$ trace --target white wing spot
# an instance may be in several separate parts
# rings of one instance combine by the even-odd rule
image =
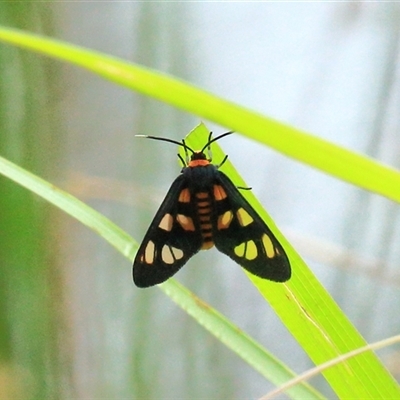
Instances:
[[[161,220],[158,227],[168,232],[170,232],[172,228],[173,223],[173,219],[172,215],[167,213],[164,216]]]
[[[148,264],[153,264],[155,256],[155,247],[154,242],[150,241],[149,241],[146,246],[145,248],[144,255],[144,262],[146,262]]]
[[[171,250],[173,254],[174,255],[176,260],[178,260],[182,258],[184,254],[182,250],[174,247],[171,247]]]
[[[183,255],[184,254],[182,250],[168,245],[164,245],[161,252],[162,260],[167,264],[172,264],[177,260],[182,259]]]

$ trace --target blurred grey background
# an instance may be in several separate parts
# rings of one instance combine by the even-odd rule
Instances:
[[[398,168],[400,151],[399,118],[399,49],[400,9],[397,3],[370,2],[266,3],[244,2],[52,2],[0,5],[0,23],[35,31],[160,70],[185,80],[218,95]],[[199,399],[255,399],[273,387],[182,312],[157,288],[138,290],[131,280],[131,264],[88,229],[13,184],[1,180],[7,194],[1,199],[3,294],[0,299],[5,319],[0,355],[5,376],[10,377],[10,393],[24,393],[28,398]],[[180,170],[174,146],[134,138],[135,134],[149,134],[181,140],[199,122],[198,118],[122,88],[73,66],[1,45],[0,142],[2,154],[68,191],[101,212],[140,241],[173,179]],[[300,164],[237,134],[219,142],[286,236],[367,340],[374,341],[399,333],[400,274],[399,270],[400,238],[398,205]],[[194,257],[176,278],[235,322],[298,373],[313,365],[236,264],[213,249]],[[393,348],[379,353],[391,372],[400,380],[400,357]],[[331,399],[335,397],[322,377],[311,382]],[[216,134],[229,130],[204,121]]]

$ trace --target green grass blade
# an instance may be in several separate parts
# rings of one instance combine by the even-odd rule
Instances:
[[[192,113],[246,135],[279,151],[286,155],[360,187],[382,195],[400,203],[400,174],[397,170],[381,164],[365,156],[350,151],[346,149],[264,116],[213,95],[177,79],[110,56],[52,39],[10,28],[0,28],[0,40],[66,61],[90,70],[107,79]]]
[[[82,223],[94,231],[99,234],[125,256],[132,260],[138,246],[133,241],[131,237],[121,229],[101,214],[97,212],[73,196],[61,190],[35,175],[0,156],[0,174],[5,176],[56,206]]]
[[[281,384],[296,376],[291,370],[265,350],[257,343],[235,326],[219,313],[171,278],[160,287],[168,296],[204,327],[265,377],[277,385]],[[138,246],[129,235],[102,215],[71,195],[7,160],[0,156],[0,173],[48,201],[87,226],[106,240],[131,261]],[[323,399],[322,395],[305,383],[289,392],[290,396],[294,398]]]
[[[257,371],[276,385],[280,382],[284,382],[284,377],[295,373],[285,366],[271,354],[246,334],[240,330],[227,319],[206,303],[202,301],[174,279],[171,279],[159,286],[168,296],[191,316],[202,324],[206,329],[217,337],[224,344],[235,352]],[[288,392],[286,393],[295,399],[308,398],[324,398],[320,393],[308,386],[303,386],[299,392]]]
[[[270,392],[258,400],[269,400],[279,394],[300,383],[310,379],[315,376],[321,373],[322,371],[332,367],[350,358],[355,357],[365,352],[370,351],[375,351],[382,348],[387,347],[400,342],[400,334],[392,337],[376,342],[354,350],[344,354],[317,366],[297,376],[297,377],[278,388]]]
[[[355,349],[366,345],[365,341],[328,293],[318,281],[300,257],[278,230],[271,218],[266,212],[250,191],[241,191],[254,208],[264,219],[284,247],[290,259],[293,275],[291,279],[285,284],[277,284],[248,274],[250,278],[263,296],[269,302],[286,326],[310,357],[317,365]],[[342,363],[324,372],[325,377],[340,398],[365,398],[378,399],[395,398],[400,396],[400,388],[373,352],[369,352]],[[208,137],[208,130],[204,125],[200,125],[185,138],[185,142],[192,148],[202,148]],[[236,185],[248,187],[228,160],[221,168],[233,181]],[[212,146],[213,161],[217,164],[226,156],[215,142]]]

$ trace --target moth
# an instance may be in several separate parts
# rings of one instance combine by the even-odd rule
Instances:
[[[234,132],[227,132],[215,138],[210,134],[207,142],[200,151],[195,151],[186,145],[185,141],[180,142],[166,138],[151,136],[141,136],[148,138],[173,143],[184,148],[186,159],[177,154],[183,165],[181,173],[174,181],[148,229],[135,257],[133,265],[133,280],[137,286],[143,288],[162,283],[171,277],[195,254],[200,250],[207,250],[214,246],[252,274],[262,278],[277,282],[286,282],[291,276],[290,264],[284,249],[264,221],[241,194],[238,187],[219,169],[226,160],[227,155],[219,165],[212,164],[210,144]]]

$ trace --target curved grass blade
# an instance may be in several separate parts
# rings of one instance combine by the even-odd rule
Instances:
[[[284,154],[336,177],[370,191],[377,193],[400,203],[400,174],[398,170],[382,164],[366,156],[356,153],[295,128],[230,102],[175,78],[101,53],[53,39],[11,28],[0,28],[0,41],[12,44],[81,66],[109,80],[214,122],[245,135],[267,145]]]

